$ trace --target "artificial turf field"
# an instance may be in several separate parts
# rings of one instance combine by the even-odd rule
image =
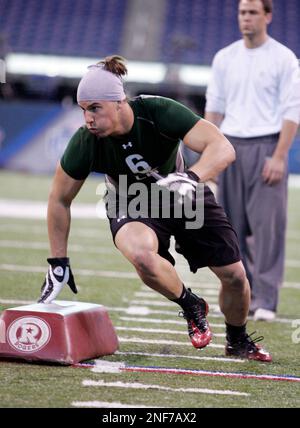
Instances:
[[[286,407],[291,408],[300,407],[300,381],[255,378],[228,377],[229,372],[241,374],[300,377],[299,355],[300,349],[300,189],[291,188],[289,195],[289,215],[287,241],[286,270],[284,286],[281,290],[277,321],[270,323],[248,321],[248,332],[257,331],[257,335],[264,335],[264,345],[273,355],[273,363],[264,363],[225,359],[223,346],[225,342],[223,318],[218,310],[217,301],[218,284],[208,269],[200,269],[196,275],[190,273],[184,259],[176,255],[177,267],[184,282],[207,300],[211,308],[209,318],[214,334],[213,345],[199,352],[190,345],[184,320],[178,317],[179,307],[149,289],[139,280],[130,264],[118,252],[112,243],[107,219],[73,219],[69,243],[69,256],[79,292],[75,297],[67,286],[59,296],[60,300],[76,300],[101,304],[107,307],[120,341],[119,351],[115,354],[98,360],[95,367],[70,367],[45,364],[35,364],[0,361],[0,408],[49,408],[102,407],[119,406],[173,408],[231,407],[238,408]],[[10,214],[3,216],[3,207],[16,200],[32,202],[32,214],[36,202],[46,202],[52,177],[29,176],[2,171],[0,175],[0,242],[0,311],[37,300],[47,267],[46,259],[49,255],[46,220],[37,218],[22,218],[22,208],[16,217]],[[85,184],[76,200],[76,204],[95,204],[100,200],[95,191],[100,179],[90,178]],[[102,373],[101,361],[120,364],[114,373]],[[200,371],[225,373],[221,376],[203,375]],[[150,372],[139,371],[140,367],[155,368]],[[162,372],[157,368],[178,369]]]

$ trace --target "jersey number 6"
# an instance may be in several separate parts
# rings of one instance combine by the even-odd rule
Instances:
[[[150,165],[145,161],[141,155],[137,154],[133,154],[126,157],[125,160],[126,163],[132,172],[132,173],[136,175],[136,179],[138,180],[142,180],[147,177],[146,176],[146,175],[151,169]]]

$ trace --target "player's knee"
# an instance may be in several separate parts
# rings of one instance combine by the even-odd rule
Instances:
[[[245,270],[242,265],[226,273],[225,277],[223,279],[223,284],[236,289],[243,288],[246,282],[246,275]]]
[[[132,255],[132,262],[136,269],[140,272],[144,274],[152,274],[155,272],[156,260],[156,254],[154,251],[146,249],[142,249],[137,251]]]

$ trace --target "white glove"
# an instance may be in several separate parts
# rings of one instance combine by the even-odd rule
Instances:
[[[182,173],[178,172],[169,174],[165,177],[157,181],[157,185],[167,188],[170,192],[178,192],[180,196],[179,201],[181,204],[183,198],[188,196],[191,200],[195,192],[200,179],[194,172],[188,170]]]
[[[72,291],[76,294],[77,290],[72,272],[70,267],[69,258],[66,257],[62,258],[48,258],[47,260],[50,266],[49,267],[43,284],[41,290],[42,294],[37,303],[51,303],[51,301],[55,299],[62,289],[65,284],[68,284]]]

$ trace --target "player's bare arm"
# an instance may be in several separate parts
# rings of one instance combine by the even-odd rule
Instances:
[[[202,181],[206,181],[212,179],[216,176],[235,160],[235,151],[233,147],[226,137],[222,134],[216,126],[204,119],[202,119],[196,123],[192,129],[187,133],[183,140],[184,143],[191,149],[203,155],[200,158],[190,169],[198,175]]]
[[[60,164],[57,167],[49,197],[48,204],[47,220],[48,222],[48,232],[52,257],[66,257],[67,253],[67,244],[71,219],[70,212],[70,208],[72,201],[78,193],[84,182],[84,180],[75,180],[65,173]]]

